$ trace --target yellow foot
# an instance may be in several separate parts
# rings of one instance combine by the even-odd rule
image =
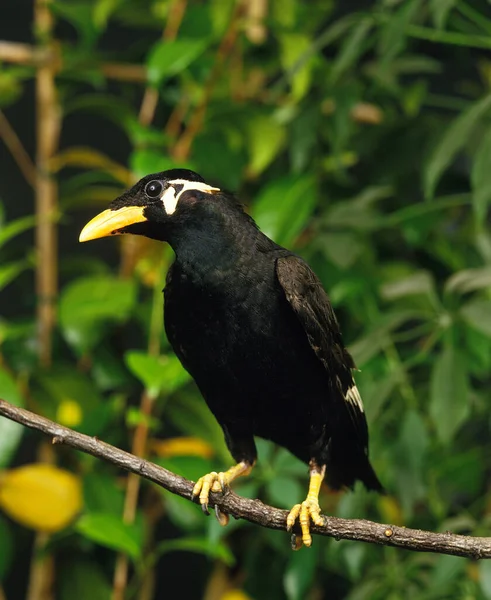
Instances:
[[[205,475],[198,480],[193,489],[192,495],[194,500],[198,495],[201,506],[204,513],[209,514],[208,508],[209,496],[210,492],[219,492],[224,493],[229,483],[226,478],[226,473],[224,472],[216,473],[218,472],[212,472]]]
[[[252,468],[251,464],[244,461],[232,467],[225,472],[212,472],[201,477],[194,486],[192,494],[193,499],[199,497],[200,504],[204,513],[209,515],[208,506],[210,492],[225,493],[232,481],[236,478],[240,476],[249,474]],[[222,512],[215,505],[215,512],[218,522],[224,526],[228,524],[229,520],[228,515]]]
[[[301,542],[307,547],[310,547],[312,543],[312,538],[310,532],[310,521],[321,527],[324,523],[317,500],[307,498],[305,501],[300,504],[296,504],[291,510],[287,518],[287,530],[291,531],[298,517],[301,526],[302,534]],[[296,539],[292,539],[292,546],[297,550],[302,544]]]

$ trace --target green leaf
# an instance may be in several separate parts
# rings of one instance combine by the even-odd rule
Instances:
[[[268,483],[267,488],[267,494],[272,504],[281,508],[290,509],[293,505],[302,501],[302,494],[304,491],[299,481],[291,477],[274,476]]]
[[[178,164],[169,157],[165,155],[163,150],[141,149],[137,148],[131,153],[130,160],[130,166],[132,171],[136,177],[141,178],[150,173],[154,173],[179,167],[180,168],[191,168],[191,165]]]
[[[279,35],[279,41],[281,45],[281,50],[280,57],[283,68],[288,72],[291,68],[290,75],[290,82],[293,98],[297,101],[301,100],[309,90],[312,78],[312,70],[314,62],[311,58],[302,62],[302,64],[299,68],[295,68],[296,64],[309,49],[311,45],[311,41],[310,37],[304,33],[288,31]]]
[[[491,561],[487,560],[484,560],[479,562],[479,574],[480,584],[481,588],[486,600],[491,600]]]
[[[172,354],[155,357],[139,351],[130,351],[125,354],[125,360],[128,367],[137,378],[141,381],[152,397],[156,397],[162,390],[169,394],[173,392],[190,380],[190,376],[182,366],[178,358]]]
[[[14,555],[13,536],[8,522],[0,515],[0,538],[1,542],[0,563],[0,582],[4,581],[5,578],[9,571]]]
[[[350,232],[330,232],[329,235],[323,236],[319,241],[319,246],[321,246],[327,258],[335,265],[341,269],[345,270],[353,265],[363,252],[364,248],[359,236]]]
[[[162,41],[157,43],[151,51],[147,61],[148,71],[148,76],[150,83],[156,86],[167,78],[174,76],[183,71],[203,53],[209,43],[207,39],[180,38],[172,41]]]
[[[371,18],[365,18],[358,22],[346,37],[341,49],[333,63],[330,75],[330,81],[331,85],[335,84],[340,77],[349,69],[354,65],[356,61],[366,49],[365,41],[373,26],[373,22]]]
[[[193,537],[178,539],[161,542],[157,547],[156,554],[161,555],[169,552],[180,551],[199,553],[216,560],[220,560],[229,566],[235,565],[235,558],[233,554],[223,542],[213,542],[207,538]]]
[[[21,260],[13,263],[5,264],[0,267],[0,290],[1,290],[14,280],[18,277],[17,276],[29,267],[29,262],[25,260]]]
[[[58,418],[57,411],[61,404],[67,401],[77,403],[82,413],[82,421],[73,427],[89,435],[99,435],[110,417],[111,404],[104,401],[100,392],[90,375],[79,370],[75,366],[64,364],[60,361],[50,369],[42,369],[36,375],[35,381],[37,385],[33,390],[37,404],[41,406],[44,414],[54,419]]]
[[[433,367],[431,379],[430,413],[439,438],[445,444],[449,444],[460,426],[467,417],[469,410],[469,390],[468,375],[465,365],[465,359],[461,352],[453,346],[447,345],[441,355],[437,358]]]
[[[480,144],[475,156],[471,176],[473,195],[473,205],[478,223],[483,224],[487,214],[488,208],[491,203],[491,127]]]
[[[247,127],[248,147],[250,159],[248,167],[248,171],[252,176],[256,176],[262,173],[270,164],[277,155],[283,146],[286,138],[286,134],[284,126],[276,122],[271,116],[262,115],[258,115],[249,122]]]
[[[106,475],[108,474],[96,473],[86,473],[83,480],[83,487],[84,505],[87,511],[91,514],[102,513],[106,514],[110,513],[119,518],[123,514],[124,502],[124,491],[115,479]]]
[[[82,516],[76,523],[75,528],[80,534],[98,544],[124,553],[128,555],[133,559],[138,559],[141,554],[141,538],[139,528],[134,524],[125,524],[120,517],[110,513],[90,513]]]
[[[382,298],[389,300],[394,300],[413,295],[425,295],[434,303],[438,302],[433,275],[426,271],[418,271],[398,280],[385,283],[382,285],[380,290]]]
[[[17,219],[5,225],[0,226],[0,248],[6,244],[10,239],[31,228],[35,225],[36,220],[35,217],[30,216]]]
[[[163,496],[165,504],[166,514],[174,526],[179,528],[183,533],[187,532],[192,533],[200,533],[204,531],[205,525],[202,512],[197,506],[186,499],[169,493],[159,486],[158,490]],[[199,476],[204,475],[202,471]]]
[[[446,130],[438,145],[433,152],[424,173],[424,182],[425,194],[427,198],[433,198],[436,187],[443,173],[453,160],[457,154],[468,141],[471,135],[481,120],[486,114],[491,106],[491,95],[488,95],[474,104],[469,108],[460,114]]]
[[[491,300],[477,299],[478,300],[473,300],[461,307],[460,312],[463,318],[469,325],[487,336],[491,337]]]
[[[57,580],[59,583],[59,596],[60,600],[105,600],[110,600],[112,593],[112,587],[103,570],[101,564],[95,561],[91,561],[77,554],[75,558],[68,560],[61,558],[61,567],[57,572]]]
[[[447,21],[448,15],[451,10],[457,2],[457,0],[430,0],[430,9],[432,13],[433,19],[435,26],[439,29],[444,29]]]
[[[166,408],[166,417],[179,431],[186,435],[195,436],[204,439],[211,444],[221,458],[228,463],[230,462],[230,455],[225,444],[222,429],[209,409],[202,397],[198,394],[187,394],[181,393],[179,396],[179,401],[169,403]]]
[[[0,107],[6,107],[16,102],[21,95],[23,90],[20,77],[10,70],[3,69],[0,72]]]
[[[304,551],[295,552],[290,555],[283,582],[285,590],[288,600],[302,600],[309,596],[308,591],[314,585],[315,575],[319,554],[318,549],[320,545],[314,543],[308,552]]]
[[[417,411],[410,410],[403,416],[397,444],[393,449],[396,467],[396,479],[399,496],[406,515],[411,515],[415,503],[425,497],[426,491],[424,483],[424,473],[425,459],[429,444],[429,437],[425,421]]]
[[[351,344],[349,349],[358,367],[366,363],[379,353],[381,349],[385,348],[390,342],[389,334],[407,322],[416,319],[421,319],[423,315],[420,311],[402,310],[388,312],[378,319],[368,331],[368,332]]]
[[[491,267],[487,266],[480,268],[466,269],[458,272],[449,277],[445,285],[445,291],[447,292],[464,294],[468,292],[491,287]]]
[[[410,0],[401,4],[399,9],[388,19],[380,37],[379,46],[379,54],[384,62],[389,62],[403,49],[407,35],[407,30],[413,17],[416,13],[420,6],[422,0]]]
[[[253,216],[263,232],[281,245],[288,246],[292,245],[297,237],[306,227],[314,209],[317,201],[314,179],[311,175],[303,175],[299,176],[291,175],[283,178],[274,180],[265,187],[255,203],[253,209]]]
[[[437,557],[436,562],[431,575],[431,579],[432,591],[447,592],[442,596],[436,596],[449,598],[451,591],[455,590],[456,579],[462,577],[466,564],[466,563],[457,556],[445,555],[441,555]]]
[[[98,37],[99,33],[92,18],[92,12],[93,8],[90,2],[74,1],[72,2],[54,2],[50,4],[50,9],[59,17],[69,22],[76,30],[80,38],[81,44],[87,48],[94,45]]]
[[[0,468],[9,465],[11,459],[21,439],[24,429],[21,425],[3,417],[0,417]],[[9,374],[0,368],[0,398],[16,406],[23,407],[24,402],[16,384]]]
[[[93,21],[96,27],[100,30],[105,28],[109,19],[113,13],[117,10],[119,6],[125,0],[97,0],[94,5],[92,11]]]
[[[65,287],[60,299],[59,316],[61,326],[67,341],[80,351],[87,351],[97,343],[104,333],[104,325],[124,322],[128,319],[136,301],[136,290],[135,283],[130,280],[123,280],[107,275],[101,276],[87,277],[79,279]]]

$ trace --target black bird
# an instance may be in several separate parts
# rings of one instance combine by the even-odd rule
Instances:
[[[310,485],[306,500],[292,508],[287,520],[289,530],[299,517],[304,545],[311,546],[310,521],[322,525],[318,496],[323,478],[332,488],[351,487],[360,479],[368,489],[384,491],[368,459],[368,429],[361,399],[352,376],[353,360],[343,343],[338,323],[327,295],[317,277],[305,261],[265,236],[232,195],[209,185],[196,173],[181,168],[146,176],[86,225],[80,236],[80,242],[116,234],[132,233],[167,242],[172,246],[176,256],[167,276],[165,290],[165,326],[168,338],[177,356],[194,379],[209,407],[223,429],[227,445],[237,464],[223,473],[212,472],[199,479],[193,492],[207,513],[210,490],[223,491],[236,477],[250,473],[257,457],[254,436],[266,438],[282,446],[310,466]]]

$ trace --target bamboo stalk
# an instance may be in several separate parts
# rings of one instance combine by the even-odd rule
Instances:
[[[36,211],[36,246],[37,256],[36,279],[38,351],[40,364],[44,367],[49,367],[52,360],[52,339],[55,322],[55,303],[58,286],[57,236],[55,216],[57,212],[57,186],[49,172],[49,162],[56,152],[58,145],[60,125],[60,113],[55,82],[57,60],[51,60],[38,65],[36,75],[36,175],[35,199]],[[52,555],[39,556],[40,551],[45,548],[50,538],[47,534],[38,534],[35,539],[30,569],[27,600],[53,600],[54,560]],[[49,54],[52,48],[51,41],[53,26],[53,19],[47,0],[35,0],[34,9],[34,26],[40,47]],[[51,453],[46,445],[41,445],[39,451],[40,461],[50,461]]]
[[[36,78],[37,139],[36,162],[37,169],[36,188],[36,213],[37,217],[36,236],[37,257],[36,286],[38,301],[38,338],[40,361],[43,366],[49,366],[51,362],[52,346],[52,333],[55,321],[55,302],[57,291],[57,236],[55,218],[57,211],[57,186],[49,171],[49,162],[55,154],[58,146],[60,123],[60,114],[55,83],[55,73],[52,65],[44,65],[38,68]],[[46,3],[41,0],[36,0],[35,9],[35,25],[40,36],[48,37],[52,29],[52,16]]]

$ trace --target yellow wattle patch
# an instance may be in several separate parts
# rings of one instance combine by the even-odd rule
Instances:
[[[6,512],[10,517],[19,523],[34,530],[53,533],[65,528],[75,518],[82,508],[82,491],[80,478],[71,473],[49,464],[31,464],[4,472],[0,477],[0,508]]]

